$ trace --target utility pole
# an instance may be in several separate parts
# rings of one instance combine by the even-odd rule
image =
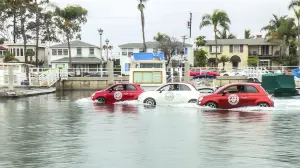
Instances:
[[[192,13],[190,13],[190,19],[188,23],[189,35],[190,39],[191,38],[192,28]]]

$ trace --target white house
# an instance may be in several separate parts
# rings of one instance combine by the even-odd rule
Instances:
[[[73,68],[82,68],[89,69],[95,71],[100,68],[101,68],[101,64],[106,61],[108,56],[108,59],[119,59],[118,57],[118,53],[116,54],[111,51],[109,51],[103,50],[102,55],[102,59],[100,53],[101,52],[100,47],[99,47],[95,45],[89,44],[79,40],[75,40],[70,42],[71,50],[71,54],[72,60],[71,58]],[[63,44],[59,44],[51,46],[50,48],[49,63],[50,63],[52,68],[70,68],[68,67],[69,59],[69,54],[68,43],[61,43]]]
[[[23,43],[9,43],[5,42],[3,45],[11,54],[15,55],[15,59],[16,58],[21,62],[25,62],[25,58],[24,45]],[[38,60],[42,60],[46,62],[47,62],[47,59],[48,55],[46,51],[46,46],[42,44],[39,44],[38,55]],[[30,43],[26,44],[27,51],[31,50],[35,52],[36,48],[36,44],[34,43]],[[33,62],[34,61],[36,60],[36,56],[34,55],[32,58]],[[27,59],[30,60],[30,57]]]
[[[120,64],[122,68],[122,73],[127,74],[129,74],[129,69],[131,60],[131,56],[135,53],[143,52],[143,43],[128,43],[120,45],[119,44],[120,51],[121,49],[120,58]],[[194,51],[191,44],[185,44],[185,46],[184,51],[185,51],[184,55],[187,59],[190,64],[193,65],[194,63]],[[149,53],[156,52],[159,50],[159,43],[157,42],[146,42],[147,50],[146,52],[151,52]]]

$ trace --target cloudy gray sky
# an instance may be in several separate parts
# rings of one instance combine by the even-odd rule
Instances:
[[[251,29],[253,34],[262,34],[260,31],[261,27],[267,24],[272,17],[272,14],[283,15],[288,15],[292,16],[292,12],[287,9],[290,0],[149,0],[146,4],[145,14],[146,20],[146,40],[150,41],[157,32],[162,32],[174,36],[179,37],[183,35],[188,35],[187,24],[189,17],[189,13],[192,12],[193,14],[192,39],[200,35],[205,35],[209,39],[213,39],[213,33],[211,27],[205,28],[199,31],[199,26],[202,14],[211,13],[215,9],[225,10],[228,14],[232,22],[231,27],[231,32],[241,38],[243,38],[244,29]],[[74,4],[80,5],[88,10],[88,22],[83,26],[82,33],[82,39],[83,41],[97,45],[99,44],[99,36],[97,31],[98,27],[104,29],[103,39],[108,38],[114,46],[129,42],[142,42],[140,19],[140,14],[137,8],[138,0],[115,0],[111,1],[105,0],[51,0],[62,7]]]

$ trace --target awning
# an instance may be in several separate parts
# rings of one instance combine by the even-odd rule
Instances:
[[[209,58],[208,61],[210,63],[215,63],[216,62],[216,58]]]
[[[230,59],[231,62],[241,62],[241,60],[239,56],[235,55],[236,56],[232,56]]]

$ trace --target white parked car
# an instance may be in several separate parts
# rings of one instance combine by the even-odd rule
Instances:
[[[139,96],[138,101],[143,103],[144,104],[148,105],[153,106],[161,104],[165,104],[192,103],[196,103],[201,94],[193,85],[185,83],[170,83],[162,85],[153,91],[147,91],[143,93]]]
[[[246,72],[240,69],[236,69],[238,70],[234,70],[230,72],[225,72],[220,74],[220,76],[246,76]]]

